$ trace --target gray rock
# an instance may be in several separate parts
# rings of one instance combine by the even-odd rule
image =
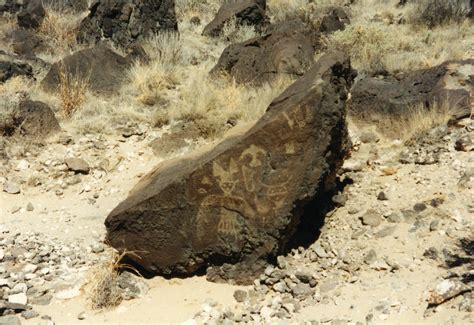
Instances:
[[[83,174],[88,174],[90,170],[89,164],[84,160],[80,158],[66,158],[64,161],[68,168],[72,171]]]
[[[289,291],[289,289],[285,282],[279,282],[273,285],[273,290],[277,292],[284,293]]]
[[[309,284],[304,283],[300,283],[293,287],[291,291],[294,297],[299,299],[303,299],[309,296],[313,293],[313,289],[309,286]]]
[[[439,229],[439,220],[434,220],[430,223],[429,227],[430,231],[435,231]]]
[[[395,231],[396,230],[396,226],[388,226],[375,233],[375,237],[380,238],[381,238],[392,235]]]
[[[248,295],[246,291],[242,290],[235,290],[233,294],[233,296],[237,302],[244,302],[247,298]]]
[[[8,302],[10,303],[21,304],[26,305],[28,301],[27,295],[24,293],[17,293],[19,294],[14,294],[9,296],[8,298]]]
[[[30,212],[34,210],[34,207],[32,203],[30,202],[29,202],[26,207],[26,210]]]
[[[392,213],[387,217],[387,221],[391,223],[399,223],[403,221],[402,216],[401,218],[400,214],[396,213]]]
[[[364,262],[369,265],[373,263],[377,260],[377,255],[375,250],[373,249],[371,249],[366,255],[364,259]]]
[[[381,224],[381,218],[379,213],[374,210],[371,209],[367,211],[360,217],[360,221],[361,220],[363,225],[367,225],[372,227],[376,227]]]
[[[405,222],[409,223],[413,223],[416,220],[417,214],[415,211],[411,210],[401,210],[402,214],[405,221]]]
[[[9,194],[19,194],[21,191],[19,185],[11,181],[7,181],[3,186],[3,191]]]
[[[91,246],[91,248],[92,252],[97,254],[100,253],[104,252],[105,248],[105,246],[101,243],[97,243]]]
[[[26,310],[21,313],[21,316],[26,319],[30,319],[35,318],[39,316],[39,313],[33,310]]]
[[[5,316],[0,316],[0,325],[21,325],[21,321],[20,320],[17,316],[13,315],[9,315]]]
[[[313,277],[312,276],[310,273],[306,272],[299,271],[295,273],[296,278],[302,282],[305,283],[309,283]]]

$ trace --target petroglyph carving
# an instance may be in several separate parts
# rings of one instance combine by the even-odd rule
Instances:
[[[307,107],[301,108],[297,107],[299,108],[295,109],[288,113],[283,113],[283,115],[290,129],[294,129],[295,124],[300,128],[304,128],[306,125],[311,123],[314,117],[314,111],[311,107]]]

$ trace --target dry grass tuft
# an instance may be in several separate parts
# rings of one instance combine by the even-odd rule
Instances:
[[[398,138],[405,142],[414,138],[418,135],[430,130],[438,126],[446,125],[452,116],[452,111],[450,107],[447,103],[435,103],[429,109],[422,104],[410,108],[407,113],[402,116],[389,118],[385,117],[380,117],[381,125],[379,125],[379,129],[384,131],[387,134]]]
[[[126,251],[119,253],[115,250],[112,250],[107,260],[104,261],[93,267],[90,271],[88,280],[84,288],[86,292],[91,308],[95,310],[105,310],[110,309],[119,305],[123,299],[122,290],[119,286],[119,279],[120,271],[126,269],[139,274],[137,270],[131,266],[123,263],[123,259],[127,256],[136,255],[135,253]]]
[[[56,58],[60,58],[76,50],[78,45],[77,43],[76,36],[79,25],[83,17],[81,15],[59,7],[45,6],[46,14],[39,29],[39,33],[45,37],[51,49],[49,54],[53,55]]]
[[[470,11],[470,0],[422,0],[412,5],[413,8],[410,13],[410,22],[418,24],[425,25],[431,28],[448,23],[460,23],[466,19]]]
[[[59,70],[59,89],[58,93],[60,101],[61,111],[65,118],[70,118],[83,104],[85,102],[87,90],[89,85],[88,79],[81,78],[71,74],[62,64]]]

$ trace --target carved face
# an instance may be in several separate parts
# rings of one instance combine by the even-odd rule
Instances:
[[[235,188],[239,178],[235,177],[239,170],[235,161],[231,159],[228,169],[224,169],[222,166],[215,162],[214,161],[213,168],[213,173],[217,180],[221,189],[225,195],[231,195]]]
[[[270,186],[267,190],[267,197],[275,204],[276,208],[281,208],[287,195],[288,190],[287,190],[286,186],[282,185],[276,185],[274,186]]]

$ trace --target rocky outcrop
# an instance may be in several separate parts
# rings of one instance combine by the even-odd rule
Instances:
[[[318,35],[299,20],[293,20],[271,26],[265,36],[254,38],[245,42],[231,45],[226,48],[222,54],[216,66],[212,69],[211,74],[217,75],[223,73],[233,77],[238,83],[254,83],[259,84],[271,80],[276,76],[280,74],[285,74],[295,76],[301,76],[311,67],[314,62],[314,55],[318,45]]]
[[[66,72],[76,78],[88,81],[90,90],[95,93],[100,94],[117,92],[127,77],[126,70],[132,65],[132,60],[123,57],[110,49],[104,45],[101,45],[96,47],[79,51],[52,65],[51,69],[41,83],[42,87],[49,92],[56,92],[60,83],[60,77],[61,71]]]
[[[0,83],[2,83],[13,77],[17,76],[21,76],[32,77],[33,73],[33,70],[31,66],[25,63],[10,61],[6,61],[0,60]]]
[[[320,31],[324,33],[330,33],[341,30],[344,30],[346,25],[350,24],[350,20],[349,17],[343,8],[339,7],[336,7],[329,10],[328,12],[322,19],[320,27]]]
[[[261,30],[266,21],[266,0],[232,0],[223,4],[216,15],[216,16],[204,29],[202,34],[206,36],[216,37],[220,35],[225,25],[235,19],[236,25],[240,26],[244,25],[253,26],[258,30]]]
[[[28,1],[26,6],[23,9],[17,16],[17,20],[18,26],[22,28],[33,29],[37,29],[41,24],[46,14],[42,1]]]
[[[15,54],[22,56],[30,57],[34,57],[36,53],[46,50],[47,45],[43,37],[31,30],[23,29],[19,29],[17,30],[13,30],[10,34],[10,38],[12,42],[12,47]]]
[[[405,73],[394,76],[380,77],[367,77],[357,82],[351,92],[350,113],[365,122],[377,124],[384,116],[401,118],[409,116],[410,109],[423,106],[428,110],[436,106],[444,106],[450,109],[454,118],[458,119],[470,115],[473,104],[471,94],[474,82],[474,59],[460,61],[450,61],[432,68]]]
[[[60,129],[59,123],[50,107],[44,103],[38,101],[24,100],[17,104],[13,104],[0,112],[0,134],[3,136],[8,136],[17,135],[37,137],[45,136]]]
[[[135,252],[130,257],[134,263],[146,271],[156,274],[176,274],[189,275],[210,265],[238,264],[234,266],[224,265],[226,269],[232,268],[233,272],[226,273],[238,283],[250,283],[266,261],[281,253],[297,231],[306,205],[316,200],[335,184],[336,173],[350,149],[345,120],[345,101],[353,76],[349,61],[343,54],[324,55],[312,69],[274,100],[263,117],[249,129],[237,131],[218,145],[183,159],[166,162],[144,177],[132,191],[127,199],[117,206],[106,219],[107,240],[114,248]]]
[[[104,39],[109,39],[116,45],[123,48],[128,48],[138,40],[145,38],[152,34],[165,31],[177,31],[177,23],[174,6],[174,0],[104,0],[100,1],[96,1],[89,7],[89,14],[81,23],[78,35],[78,41],[82,43],[97,43]]]

